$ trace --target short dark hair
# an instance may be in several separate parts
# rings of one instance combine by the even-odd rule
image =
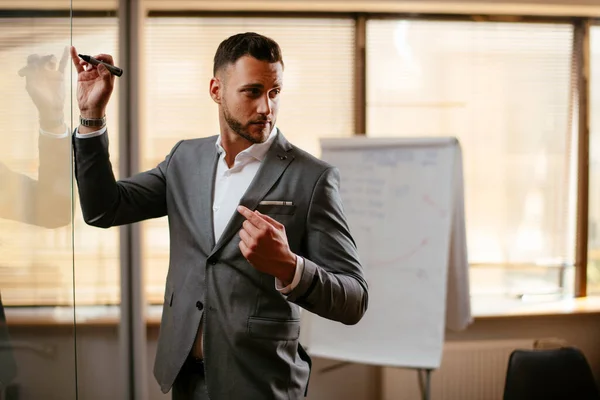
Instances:
[[[218,70],[230,64],[234,64],[237,60],[244,56],[248,55],[256,59],[273,63],[279,62],[283,65],[283,61],[280,47],[274,40],[254,32],[247,32],[234,35],[221,42],[215,54],[214,59],[213,73],[215,76]]]

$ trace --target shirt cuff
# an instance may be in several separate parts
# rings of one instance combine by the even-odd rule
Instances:
[[[275,284],[276,288],[280,293],[284,294],[288,294],[299,284],[302,274],[304,267],[304,260],[301,256],[296,256],[296,268],[292,283],[285,287],[282,287],[282,283],[277,277],[275,280]]]
[[[65,132],[63,133],[56,133],[47,131],[40,128],[39,133],[43,136],[49,137],[57,139],[60,139],[68,137],[70,133],[69,129],[65,124]]]
[[[94,137],[99,136],[103,134],[107,131],[107,127],[105,126],[99,130],[88,133],[82,134],[79,133],[78,128],[76,130],[76,138],[83,139],[91,138]]]

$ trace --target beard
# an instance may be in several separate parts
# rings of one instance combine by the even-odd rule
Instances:
[[[230,129],[243,138],[254,144],[262,143],[266,141],[272,129],[272,121],[258,132],[252,131],[253,123],[268,121],[266,118],[258,119],[250,121],[244,124],[230,113],[226,103],[222,103],[223,115],[226,122]]]

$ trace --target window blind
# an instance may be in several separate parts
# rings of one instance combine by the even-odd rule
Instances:
[[[75,204],[75,215],[72,225],[48,228],[0,218],[0,289],[4,305],[56,305],[73,304],[73,281],[75,280],[77,304],[115,303],[119,300],[117,230],[104,231],[86,226],[82,220],[79,204]],[[21,174],[37,181],[39,160],[38,147],[38,118],[37,111],[25,89],[25,80],[16,73],[25,65],[30,54],[48,55],[53,54],[60,59],[64,49],[71,41],[71,29],[69,18],[9,18],[0,20],[0,58],[4,61],[0,78],[0,160],[5,169],[5,177]],[[81,53],[96,54],[101,52],[117,54],[117,19],[111,18],[73,20],[73,43]],[[71,214],[71,204],[60,204],[61,209],[54,209],[41,198],[29,198],[22,185],[2,185],[4,205],[36,202],[44,214]],[[79,115],[74,94],[76,74],[70,75],[70,59],[65,70],[65,96],[64,114],[66,122],[70,125],[70,119]],[[114,93],[107,112],[112,139],[111,148],[115,169],[118,168],[117,145],[118,131],[116,123],[118,93]],[[56,159],[51,162],[70,163],[70,155],[66,154],[64,159]],[[71,188],[68,184],[59,190],[66,190],[65,197],[70,197]],[[70,182],[72,176],[68,176],[59,178]],[[73,88],[73,104],[70,98]]]
[[[209,96],[209,82],[212,76],[213,58],[219,42],[238,32],[254,31],[273,38],[281,46],[285,67],[280,112],[276,124],[293,144],[319,156],[319,137],[340,137],[352,135],[354,131],[354,21],[350,19],[332,18],[248,18],[203,17],[173,18],[146,18],[145,33],[145,98],[146,110],[141,155],[143,169],[152,168],[160,162],[179,139],[211,136],[219,133],[217,107]],[[168,259],[169,239],[166,218],[143,223],[143,260],[147,282],[147,299],[154,303],[162,302]]]
[[[590,102],[590,153],[589,166],[590,170],[589,177],[589,208],[588,261],[588,293],[592,294],[596,294],[600,293],[600,26],[592,26],[590,33]]]
[[[545,268],[533,275],[513,273],[520,266],[543,266],[573,265],[574,257],[575,184],[576,180],[574,144],[577,135],[572,128],[572,115],[577,106],[571,103],[573,27],[567,24],[533,24],[388,20],[370,20],[367,25],[367,132],[369,136],[456,136],[462,144],[469,257],[472,265],[481,264],[500,268],[483,273],[472,269],[474,293],[514,293],[558,290],[558,275]]]

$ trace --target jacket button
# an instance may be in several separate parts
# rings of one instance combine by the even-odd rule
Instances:
[[[201,301],[197,301],[196,304],[197,309],[201,311],[202,309],[203,311],[203,303]]]
[[[215,265],[217,264],[217,260],[215,259],[210,259],[209,261],[210,265]]]

